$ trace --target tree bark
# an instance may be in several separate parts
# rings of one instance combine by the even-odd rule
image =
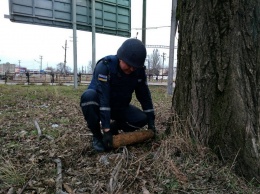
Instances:
[[[188,120],[192,127],[190,129],[195,138],[204,144],[209,146],[225,160],[236,161],[235,170],[249,179],[254,178],[260,179],[260,139],[260,83],[259,79],[260,61],[260,0],[179,0],[177,14],[179,22],[178,60],[177,69],[176,85],[173,96],[173,111],[182,119]]]

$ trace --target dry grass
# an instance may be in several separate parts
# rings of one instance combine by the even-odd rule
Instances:
[[[171,97],[167,96],[165,87],[151,87],[156,113],[156,124],[158,131],[158,135],[155,141],[150,140],[140,144],[120,148],[109,153],[97,153],[92,150],[90,142],[91,138],[90,132],[86,127],[79,105],[79,98],[85,87],[81,86],[78,90],[65,86],[12,86],[0,85],[0,145],[1,149],[0,156],[0,193],[44,193],[48,194],[56,192],[58,188],[57,183],[62,184],[61,190],[68,193],[109,193],[113,194],[160,193],[259,193],[260,189],[233,174],[231,166],[222,164],[211,150],[198,144],[190,137],[185,122],[171,122]],[[62,174],[57,175],[57,159],[60,159]],[[40,128],[36,129],[35,120]],[[39,129],[41,130],[41,136],[39,136]],[[61,175],[61,180],[57,178]],[[182,129],[186,130],[180,130],[180,124]]]
[[[4,186],[10,187],[14,184],[22,184],[25,180],[25,175],[24,175],[19,172],[20,166],[14,165],[10,160],[3,158],[1,158],[0,176],[0,180],[6,180],[3,183],[6,185]]]

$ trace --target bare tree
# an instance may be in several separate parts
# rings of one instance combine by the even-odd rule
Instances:
[[[259,47],[260,43],[260,0],[238,0],[236,1],[178,1],[179,29],[178,56],[176,86],[173,97],[173,108],[176,114],[179,118],[187,120],[191,125],[191,134],[200,142],[211,147],[217,153],[219,157],[225,161],[231,161],[232,165],[236,169],[238,173],[243,175],[249,179],[260,179],[260,77],[260,51]]]
[[[93,64],[92,61],[89,61],[89,65],[91,68],[91,73],[93,73],[95,68],[96,64]]]
[[[64,63],[61,63],[57,64],[57,73],[63,74],[67,74],[72,72],[70,67],[68,66],[64,66]]]
[[[150,63],[150,68],[152,69],[149,69],[149,73],[157,76],[157,80],[158,79],[159,73],[161,71],[159,71],[161,67],[161,61],[160,54],[158,50],[159,49],[154,49],[152,54],[150,55],[148,55],[148,59]]]
[[[87,68],[87,73],[91,74],[95,71],[94,70],[96,64],[92,64],[92,61],[89,61]]]
[[[48,67],[45,69],[51,72],[55,72],[56,71],[55,68],[51,67]]]

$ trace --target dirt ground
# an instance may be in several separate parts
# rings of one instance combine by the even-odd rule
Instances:
[[[85,87],[79,87],[78,91],[66,86],[12,86],[0,85],[0,166],[0,194],[21,193],[31,194],[74,193],[83,194],[94,193],[124,194],[175,193],[260,193],[260,187],[254,182],[248,182],[241,177],[236,176],[233,172],[232,165],[221,161],[207,148],[192,141],[188,134],[175,130],[176,123],[170,121],[171,113],[171,97],[167,96],[165,87],[151,87],[156,113],[156,125],[158,132],[156,139],[148,140],[142,143],[121,147],[110,152],[100,153],[95,152],[91,146],[92,135],[87,128],[79,106],[79,98]]]

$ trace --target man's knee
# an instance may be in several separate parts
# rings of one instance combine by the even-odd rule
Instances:
[[[82,94],[81,99],[80,105],[85,119],[88,123],[89,124],[93,122],[96,124],[98,122],[99,118],[99,104],[97,98],[97,94],[95,90],[89,90],[91,89],[87,90]]]
[[[87,90],[82,94],[81,99],[81,107],[88,105],[85,103],[90,102],[94,103],[94,102],[98,103],[97,92],[95,90],[89,89]]]

